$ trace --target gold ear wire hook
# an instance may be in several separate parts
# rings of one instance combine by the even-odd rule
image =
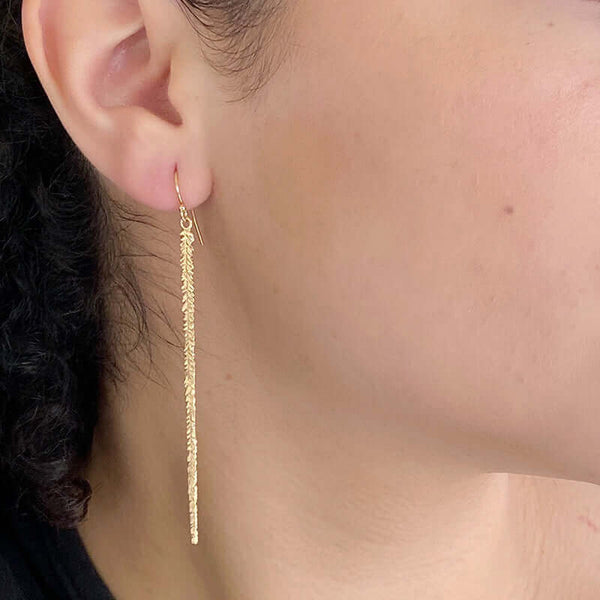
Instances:
[[[183,201],[180,190],[179,185],[178,171],[176,166],[174,173],[176,191],[181,208],[182,207],[186,209],[186,211],[190,212],[192,217],[192,221],[199,238],[201,245],[204,246],[203,238],[197,223],[195,213],[193,209],[187,209]]]

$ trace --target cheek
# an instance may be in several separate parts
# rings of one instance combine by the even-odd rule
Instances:
[[[396,244],[390,252],[379,238],[362,250],[373,253],[371,262],[356,256],[353,265],[362,264],[362,284],[349,293],[360,299],[356,308],[364,323],[379,333],[373,340],[373,358],[389,366],[388,381],[398,383],[393,393],[402,418],[437,425],[443,430],[469,432],[480,445],[484,435],[488,446],[510,442],[514,447],[566,462],[584,479],[597,480],[600,475],[584,463],[599,451],[600,425],[589,416],[597,410],[600,380],[600,204],[595,181],[600,169],[600,110],[600,86],[595,73],[584,63],[573,65],[570,71],[556,72],[544,84],[534,76],[554,69],[550,54],[547,64],[530,65],[531,71],[519,74],[510,69],[488,70],[465,80],[459,75],[424,96],[421,114],[416,107],[409,120],[391,132],[383,119],[377,128],[381,137],[395,134],[396,141],[411,139],[410,155],[394,150],[380,156],[379,164],[385,166],[389,194],[380,194],[379,212],[363,203],[363,223]],[[370,296],[355,293],[366,289],[379,290]],[[348,314],[343,331],[349,331],[352,317]],[[358,336],[350,345],[359,347]],[[378,144],[373,140],[371,156]]]
[[[262,203],[261,208],[269,226],[277,228],[286,238],[285,244],[292,247],[297,256],[312,262],[317,253],[322,254],[338,222],[337,213],[343,200],[340,196],[339,182],[345,176],[348,162],[344,150],[344,140],[334,133],[331,127],[318,123],[313,119],[299,114],[290,119],[271,119],[267,130],[263,131],[257,151],[253,158],[252,174],[256,178]],[[315,253],[310,253],[310,246],[315,246]]]
[[[477,442],[477,452],[483,453],[482,443],[534,448],[546,457],[559,450],[575,457],[599,451],[600,427],[589,418],[600,384],[600,207],[594,183],[600,171],[600,69],[592,57],[600,55],[600,34],[558,15],[541,13],[512,21],[510,28],[497,27],[497,19],[510,19],[509,3],[495,3],[506,12],[494,12],[484,0],[470,22],[433,20],[418,34],[390,18],[398,29],[392,37],[370,35],[372,31],[392,33],[383,23],[365,23],[377,10],[359,20],[359,4],[349,0],[346,11],[337,20],[315,19],[325,30],[335,22],[340,39],[354,39],[354,45],[339,43],[321,48],[328,35],[317,26],[302,34],[306,47],[320,50],[301,56],[280,79],[274,78],[261,109],[261,125],[240,145],[240,165],[249,154],[248,200],[241,214],[261,213],[251,233],[265,245],[259,258],[241,243],[245,295],[253,310],[254,335],[273,363],[285,361],[289,372],[300,365],[346,400],[352,410],[371,410],[363,398],[374,398],[389,427],[434,426],[452,436],[457,431]],[[529,33],[538,21],[564,24],[569,34]],[[573,60],[571,44],[583,31],[589,52]],[[269,281],[278,289],[277,296],[256,293],[255,281]]]

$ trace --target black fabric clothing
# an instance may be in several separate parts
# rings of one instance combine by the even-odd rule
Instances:
[[[3,507],[0,511],[0,600],[116,600],[97,571],[76,529],[59,529],[29,516],[24,516],[12,508]]]

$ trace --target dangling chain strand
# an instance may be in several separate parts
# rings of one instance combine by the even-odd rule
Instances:
[[[184,353],[186,417],[187,462],[189,510],[191,540],[192,544],[198,544],[197,473],[197,445],[195,416],[196,412],[195,383],[195,333],[194,310],[194,276],[193,249],[194,235],[192,230],[193,223],[203,246],[204,244],[193,211],[191,219],[181,197],[178,179],[178,173],[176,168],[175,173],[175,186],[180,205],[181,227],[180,240],[182,283],[182,303],[184,338],[185,338]]]

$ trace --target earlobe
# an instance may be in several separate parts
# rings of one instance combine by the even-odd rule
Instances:
[[[23,0],[22,17],[25,42],[30,59],[51,102],[68,133],[97,170],[135,200],[159,210],[175,210],[179,206],[173,183],[173,171],[177,164],[189,209],[197,206],[209,196],[212,184],[202,132],[189,130],[185,114],[178,111],[176,93],[170,87],[173,65],[173,48],[177,40],[180,13],[175,4],[127,0],[116,2],[98,2],[94,0]],[[193,169],[185,166],[193,155]],[[199,122],[192,118],[189,123]]]

